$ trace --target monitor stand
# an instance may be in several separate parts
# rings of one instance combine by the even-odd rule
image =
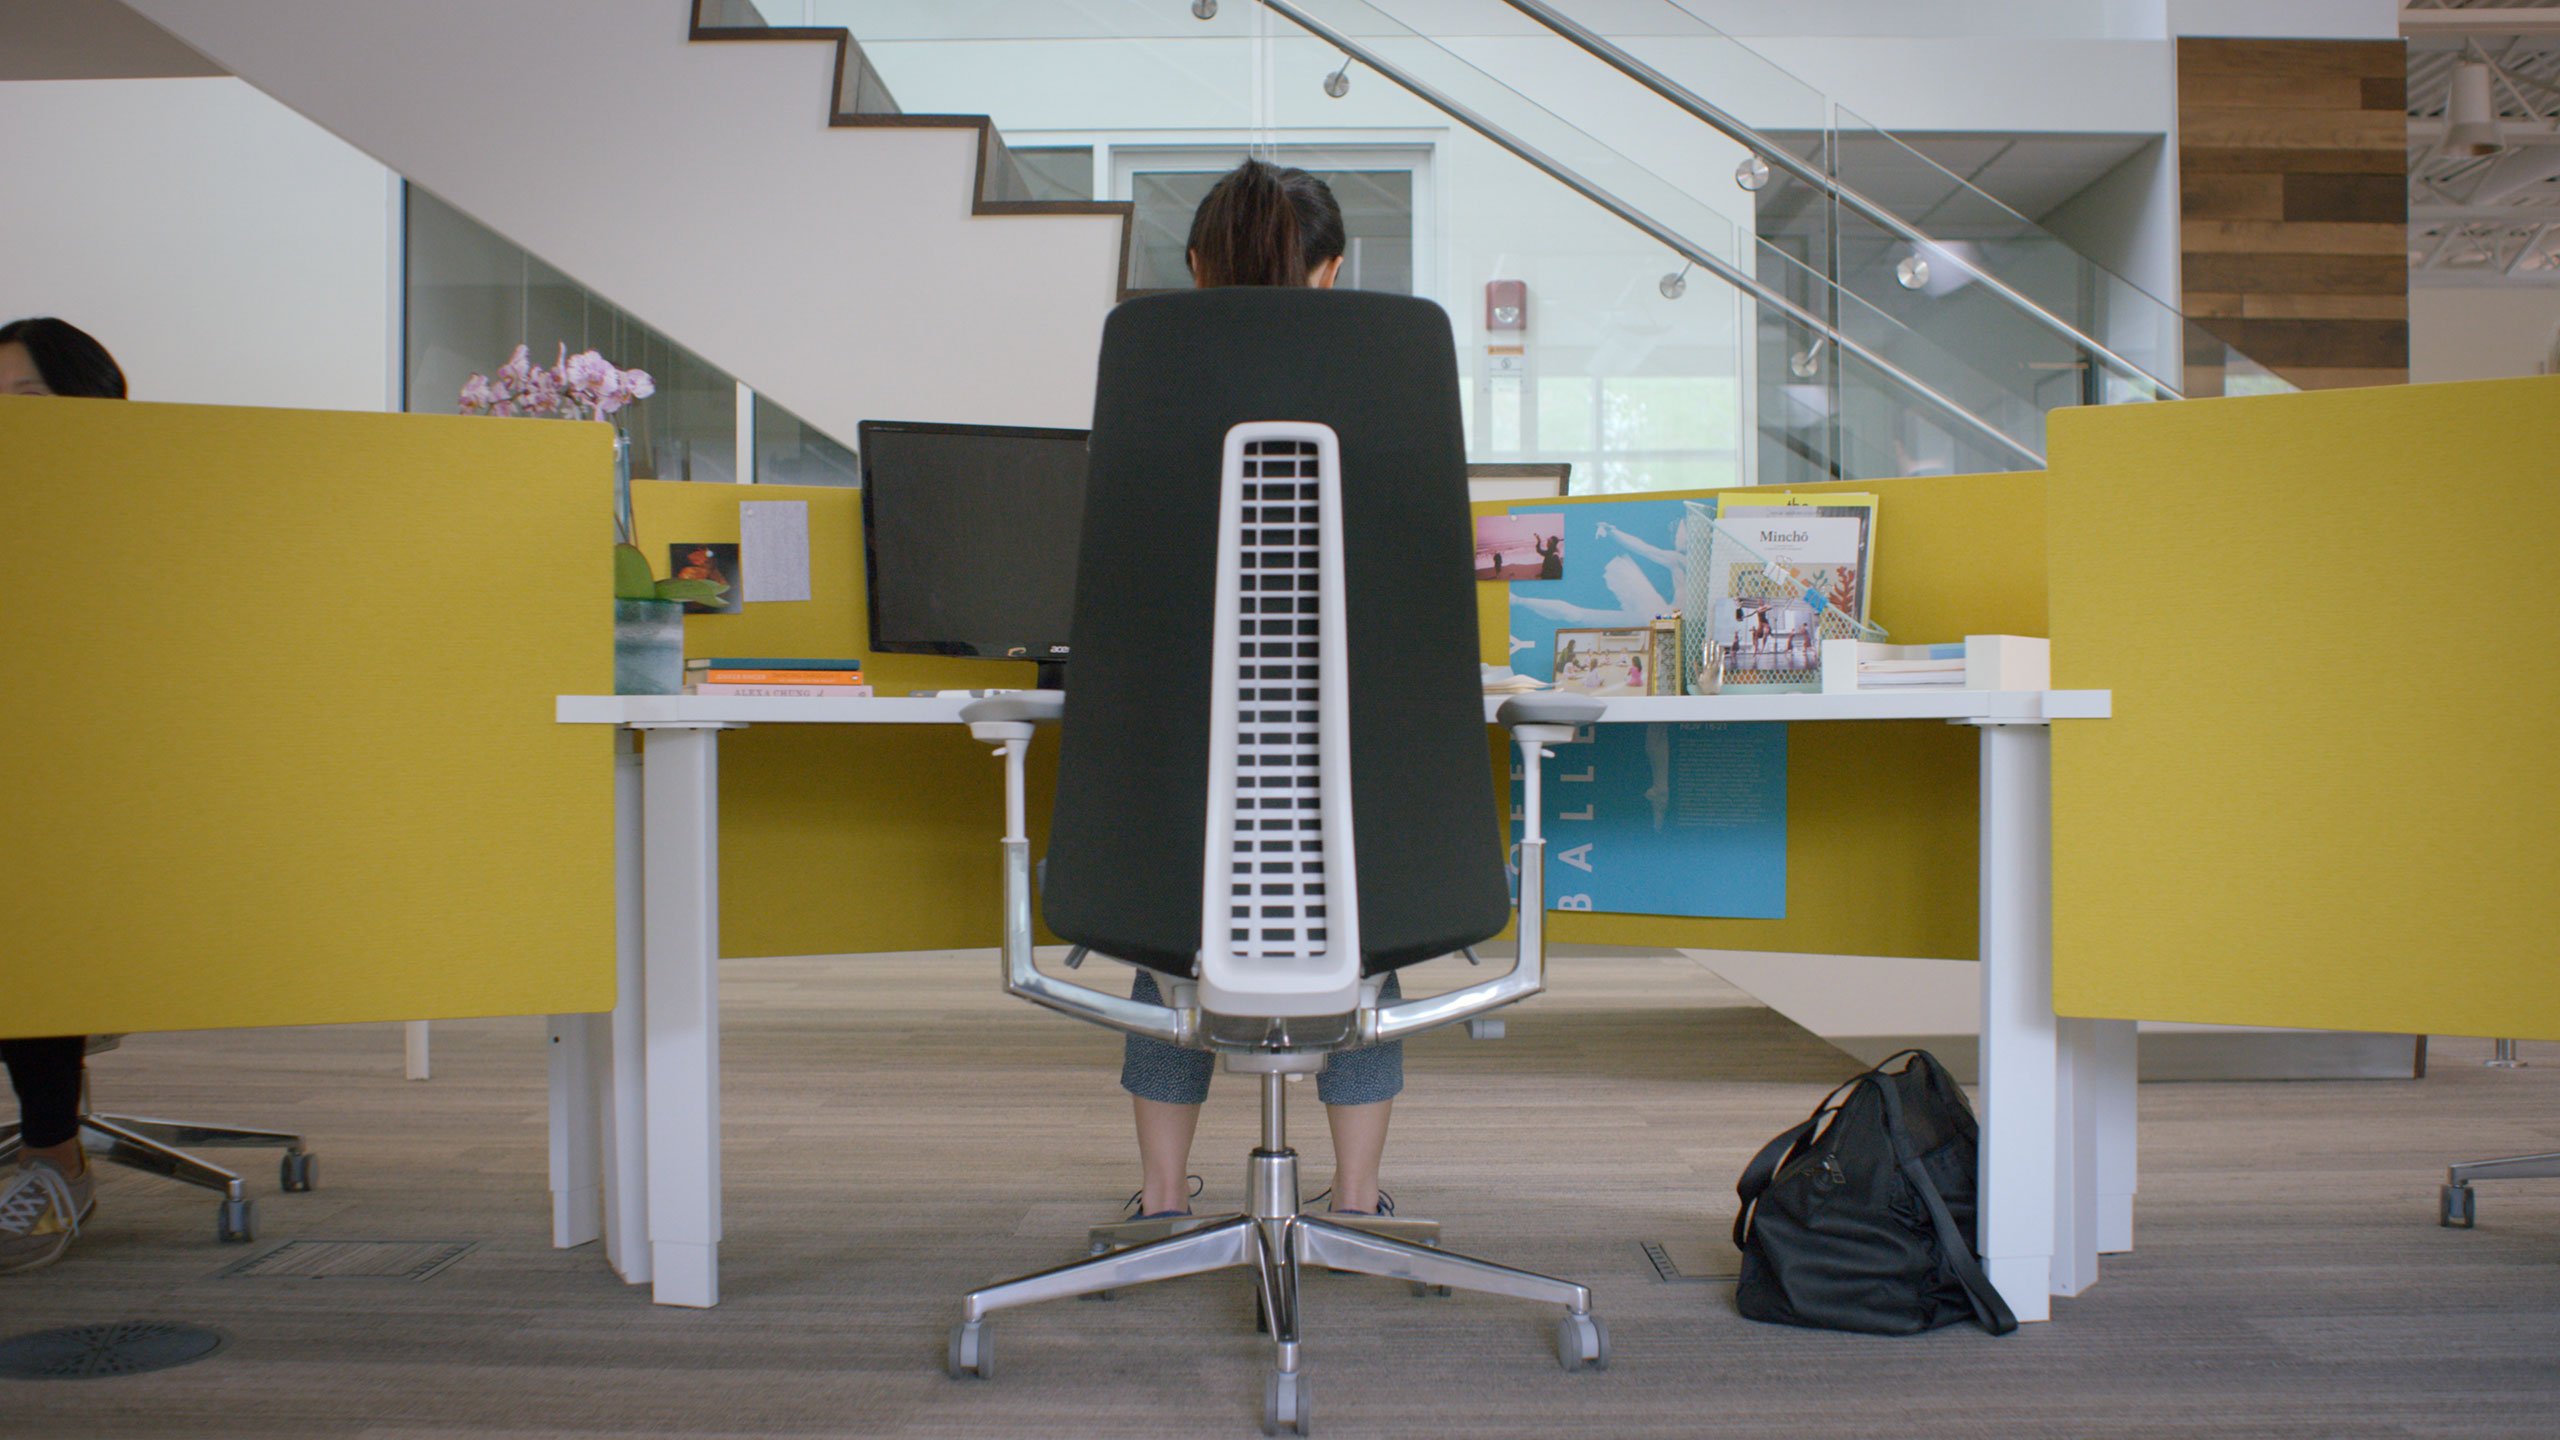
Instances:
[[[1043,659],[1036,662],[1037,674],[1035,689],[1062,691],[1066,688],[1066,662],[1062,660]]]

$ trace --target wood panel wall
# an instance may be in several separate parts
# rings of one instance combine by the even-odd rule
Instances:
[[[2177,43],[2184,309],[2199,327],[2305,389],[2406,382],[2408,362],[2405,51],[2402,42],[2188,38]],[[2219,347],[2196,346],[2188,357],[2188,394],[2223,393]]]

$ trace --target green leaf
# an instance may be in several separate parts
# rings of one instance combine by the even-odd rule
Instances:
[[[729,588],[725,583],[696,579],[670,579],[655,582],[654,590],[656,599],[706,603],[720,601]]]
[[[658,594],[657,584],[647,557],[634,545],[620,544],[614,548],[614,594],[616,599],[650,599],[663,598]]]

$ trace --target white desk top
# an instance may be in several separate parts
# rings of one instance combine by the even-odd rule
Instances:
[[[1932,720],[2023,723],[2106,718],[2111,714],[2111,691],[1977,691],[1905,688],[1839,694],[1795,693],[1698,697],[1624,697],[1607,699],[1602,723],[1695,722],[1759,723],[1870,720]],[[829,724],[957,724],[965,698],[877,697],[826,699],[664,695],[656,696],[560,696],[556,702],[559,723],[681,727],[786,723]],[[1487,696],[1484,703],[1488,723],[1505,697]]]

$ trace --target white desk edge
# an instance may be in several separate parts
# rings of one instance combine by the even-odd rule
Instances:
[[[1932,720],[2023,723],[2110,717],[2110,690],[1994,691],[1906,688],[1845,693],[1794,693],[1692,697],[1607,697],[1603,723],[1766,722],[1876,720]],[[955,724],[966,699],[933,697],[776,698],[684,695],[614,696],[563,695],[556,700],[559,723],[649,726],[737,725],[767,723],[865,724]],[[1485,717],[1491,722],[1505,695],[1484,697]]]

